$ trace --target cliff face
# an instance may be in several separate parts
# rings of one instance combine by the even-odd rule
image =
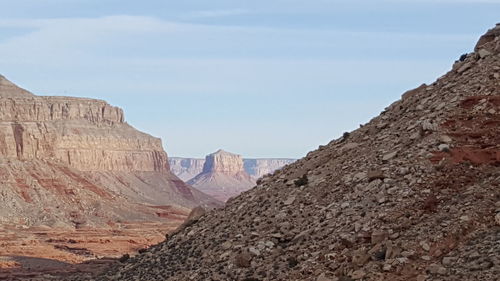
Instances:
[[[123,111],[119,108],[111,106],[104,101],[87,99],[60,97],[17,97],[10,94],[8,98],[0,98],[0,157],[21,159],[25,160],[54,158],[82,171],[168,171],[167,156],[162,148],[161,140],[140,132],[131,127],[124,122]]]
[[[234,154],[219,150],[203,159],[189,158],[169,158],[170,170],[176,175],[194,187],[220,200],[225,201],[252,187],[257,179],[264,175],[269,174],[282,167],[295,161],[292,159],[244,159],[239,155]]]
[[[205,161],[203,168],[203,173],[221,173],[230,175],[231,174],[235,174],[244,172],[243,165],[243,158],[239,155],[230,153],[222,150],[218,150],[217,152],[210,154],[206,156]]]
[[[205,159],[188,158],[170,157],[168,159],[171,172],[184,181],[188,181],[203,171],[203,167],[205,162]]]
[[[243,160],[241,156],[220,150],[212,154],[206,156],[202,172],[186,183],[212,196],[217,199],[224,201],[238,194],[251,188],[255,184],[255,180],[246,173],[243,166]]]
[[[289,164],[293,163],[295,159],[264,158],[262,159],[251,159],[243,158],[243,167],[246,173],[250,175],[252,178],[257,179],[263,176],[271,173]],[[203,171],[203,166],[205,162],[205,159],[187,158],[169,157],[170,168],[173,173],[184,181],[188,181]]]
[[[147,205],[174,205],[189,208],[200,204],[211,205],[216,201],[189,187],[169,172],[168,159],[159,139],[138,131],[125,123],[123,111],[100,100],[81,98],[36,96],[16,86],[2,76],[0,80],[0,163],[3,167],[0,177],[0,185],[3,195],[0,200],[7,202],[0,209],[3,221],[11,221],[21,214],[26,217],[27,225],[57,221],[68,223],[74,220],[69,213],[76,212],[90,223],[102,224],[107,220],[114,220],[118,218],[139,219],[158,219],[156,210],[148,209]],[[94,209],[96,204],[100,206],[98,212]],[[92,216],[97,212],[99,216]]]

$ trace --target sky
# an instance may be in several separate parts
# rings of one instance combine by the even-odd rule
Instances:
[[[316,148],[367,122],[400,97],[402,93],[423,83],[431,83],[450,69],[454,61],[464,53],[471,52],[480,35],[500,21],[500,0],[348,0],[216,0],[150,1],[108,0],[0,0],[0,74],[38,95],[59,95],[98,98],[124,109],[127,122],[140,130],[161,138],[169,156],[202,157],[221,148],[248,157],[276,157],[299,158]]]

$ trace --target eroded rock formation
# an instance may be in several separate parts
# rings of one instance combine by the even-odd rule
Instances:
[[[255,185],[255,181],[244,169],[242,156],[221,150],[206,156],[202,172],[186,183],[222,201],[225,201],[231,197],[235,196]]]
[[[243,165],[244,169],[252,178],[257,179],[273,172],[289,164],[293,163],[296,159],[280,158],[263,158],[259,159],[243,158]],[[190,180],[202,172],[205,159],[191,158],[169,157],[169,163],[171,171],[182,180],[186,181]]]
[[[100,100],[82,98],[37,96],[16,86],[0,75],[0,167],[0,223],[19,223],[27,225],[57,225],[71,227],[87,225],[92,226],[107,226],[109,222],[120,220],[158,220],[165,216],[161,210],[154,207],[172,205],[187,209],[199,205],[213,205],[215,201],[206,195],[186,185],[169,171],[167,155],[162,147],[161,140],[136,130],[125,122],[123,111]]]

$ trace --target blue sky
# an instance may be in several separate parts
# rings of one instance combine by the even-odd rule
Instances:
[[[165,149],[172,156],[201,157],[220,148],[249,157],[302,157],[309,151],[368,121],[407,90],[432,81],[446,72],[460,55],[471,51],[479,36],[500,21],[500,0],[388,0],[384,1],[290,0],[255,0],[249,1],[227,0],[145,1],[111,0],[0,0],[0,74],[37,94],[81,96],[103,99],[125,109],[127,121],[138,129],[162,138]]]

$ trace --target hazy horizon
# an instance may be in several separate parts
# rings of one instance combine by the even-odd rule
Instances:
[[[200,158],[221,148],[248,158],[298,158],[374,117],[403,93],[424,83],[430,83],[450,69],[452,64],[461,54],[472,51],[479,36],[498,23],[499,0],[464,0],[344,1],[312,0],[240,1],[216,0],[208,2],[199,0],[168,3],[159,0],[144,2],[133,1],[57,0],[1,1],[0,17],[0,74],[37,95],[61,95],[97,98],[123,108],[127,122],[142,131],[161,138],[169,156]]]

